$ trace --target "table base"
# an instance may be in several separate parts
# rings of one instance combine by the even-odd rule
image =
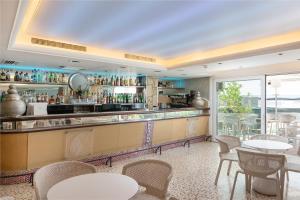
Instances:
[[[258,178],[254,177],[252,185],[254,190],[259,193],[262,194],[271,196],[275,196],[277,192],[276,185],[276,181],[274,180],[269,180],[261,178]]]

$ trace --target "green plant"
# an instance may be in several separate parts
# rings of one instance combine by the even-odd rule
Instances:
[[[251,111],[251,106],[249,105],[243,105],[243,98],[241,95],[241,90],[240,92],[241,86],[241,85],[236,82],[231,82],[227,84],[226,85],[220,92],[219,95],[219,110],[224,113],[250,113]],[[249,93],[248,96],[250,95]]]

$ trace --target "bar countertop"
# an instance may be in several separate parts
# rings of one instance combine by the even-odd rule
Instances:
[[[124,111],[104,112],[87,112],[81,113],[61,114],[42,115],[30,116],[26,116],[6,117],[0,117],[0,121],[2,122],[21,121],[38,120],[43,119],[55,119],[66,118],[87,117],[110,116],[115,115],[120,115],[141,114],[161,113],[170,112],[191,111],[197,110],[208,111],[210,110],[210,108],[206,108],[196,109],[191,107],[189,108],[173,108],[169,109],[149,110],[144,110],[128,111]]]
[[[203,116],[210,116],[209,112],[210,108],[194,109],[196,108],[178,108],[176,109],[167,109],[155,110],[147,111],[149,110],[128,111],[106,112],[79,113],[65,114],[46,115],[38,116],[29,116],[7,117],[1,117],[0,120],[2,125],[1,128],[1,134],[24,133],[36,132],[41,131],[46,131],[77,128],[97,126],[117,124],[128,123],[162,120],[181,118],[187,118]]]

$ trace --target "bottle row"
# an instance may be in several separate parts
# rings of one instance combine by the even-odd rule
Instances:
[[[36,83],[57,83],[55,84],[64,83],[68,83],[68,75],[64,73],[48,72],[46,72],[38,70],[32,70],[31,72],[25,71],[26,72],[20,71],[6,70],[2,70],[0,74],[0,81],[13,81],[17,82]]]
[[[143,93],[130,94],[124,93],[116,94],[105,92],[103,93],[90,93],[87,95],[81,98],[81,102],[89,103],[108,104],[112,104],[133,103],[144,103],[144,97]],[[20,95],[25,103],[29,103],[44,102],[50,104],[54,104],[75,103],[71,101],[73,100],[73,96],[68,96],[63,93],[60,92],[55,95],[49,95],[48,92],[41,92],[39,93],[31,91],[28,91],[20,93]],[[1,93],[1,97],[5,97],[5,92]],[[78,97],[74,99],[78,100]]]
[[[36,83],[45,83],[60,84],[64,84],[68,83],[69,73],[48,72],[42,71],[38,69],[35,69],[31,71],[26,71],[6,70],[2,69],[0,75],[0,81],[13,81],[17,82]],[[96,85],[119,86],[145,86],[144,80],[140,77],[131,76],[103,75],[87,75],[90,85]]]
[[[118,76],[114,75],[110,76],[103,76],[99,75],[97,76],[93,76],[89,77],[90,84],[95,85],[100,85],[119,86],[141,86],[143,85],[141,80],[138,78],[130,76]]]

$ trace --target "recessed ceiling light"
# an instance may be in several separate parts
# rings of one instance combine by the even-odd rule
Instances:
[[[278,53],[279,56],[283,55],[283,53]]]
[[[156,70],[158,71],[154,71],[154,72],[159,73],[162,71]]]
[[[218,64],[220,65],[224,63],[220,62]]]

